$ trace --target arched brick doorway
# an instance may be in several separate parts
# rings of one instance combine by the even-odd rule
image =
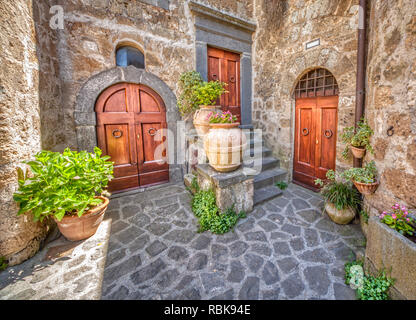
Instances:
[[[103,154],[109,155],[114,163],[114,178],[109,185],[109,190],[115,192],[127,190],[143,186],[147,186],[169,182],[169,167],[166,161],[166,151],[167,147],[166,134],[167,125],[165,104],[159,95],[152,89],[144,85],[123,82],[113,85],[102,92],[96,101],[95,110],[97,117],[97,140],[99,148],[103,150]]]
[[[338,85],[336,80],[329,70],[318,68],[305,73],[298,82],[294,91],[294,96],[296,101],[295,112],[294,158],[293,161],[293,182],[314,190],[319,190],[313,182],[318,178],[324,179],[327,171],[335,168],[338,113]]]

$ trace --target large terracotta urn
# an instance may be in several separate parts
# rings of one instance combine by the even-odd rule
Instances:
[[[240,123],[210,123],[209,132],[205,137],[204,144],[204,148],[210,164],[214,169],[220,172],[229,172],[238,169],[242,162],[243,152],[247,146],[246,138],[242,130],[238,127]]]
[[[195,113],[193,119],[193,123],[198,135],[202,140],[204,137],[208,132],[210,127],[209,126],[209,116],[214,113],[221,111],[221,106],[210,106],[202,105]]]

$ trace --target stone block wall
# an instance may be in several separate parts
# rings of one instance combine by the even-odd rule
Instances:
[[[398,202],[411,208],[416,208],[416,45],[416,25],[415,2],[411,0],[401,1],[371,1],[371,22],[369,28],[369,43],[367,76],[368,80],[366,110],[366,114],[375,133],[372,140],[376,154],[367,156],[368,160],[375,160],[380,176],[380,186],[374,195],[366,197],[365,202],[373,215],[378,214],[384,210],[389,209],[394,203]],[[393,131],[389,131],[390,137],[387,130],[393,126]]]
[[[2,51],[0,58],[0,186],[0,257],[5,257],[11,266],[17,264],[37,253],[41,241],[45,235],[46,229],[41,223],[34,223],[31,216],[17,216],[18,207],[11,197],[18,187],[17,180],[16,167],[20,165],[22,160],[29,160],[41,147],[41,126],[39,104],[39,64],[37,56],[36,37],[32,7],[32,1],[24,0],[0,1],[0,44]]]
[[[291,176],[292,171],[294,135],[294,115],[295,99],[291,96],[298,80],[305,72],[317,67],[327,68],[336,77],[339,87],[338,132],[342,132],[343,128],[354,124],[357,37],[358,15],[358,0],[299,0],[293,1],[281,0],[255,0],[254,13],[258,25],[254,40],[253,64],[254,76],[253,123],[255,127],[262,129],[267,146],[271,148],[275,156],[281,159],[282,166],[288,169]],[[345,161],[341,155],[343,147],[338,134],[337,151],[337,168],[344,168],[352,164],[352,160]],[[305,43],[320,38],[320,46],[306,50]]]

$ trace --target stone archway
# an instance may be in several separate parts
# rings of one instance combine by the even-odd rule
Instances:
[[[288,134],[289,140],[284,142],[291,146],[290,158],[288,162],[289,166],[289,172],[293,171],[294,140],[295,120],[295,100],[293,96],[294,90],[299,79],[306,73],[313,69],[322,68],[326,69],[331,72],[338,82],[339,92],[338,115],[338,132],[342,132],[344,127],[353,125],[354,121],[355,93],[356,73],[355,66],[347,55],[329,47],[323,47],[300,53],[291,57],[283,63],[288,66],[286,72],[282,74],[281,97],[281,104],[284,108],[283,112],[290,117],[290,128]],[[342,156],[342,143],[338,134],[337,144],[336,161],[336,168],[343,168],[349,166]]]
[[[116,67],[102,72],[94,76],[87,80],[80,90],[77,96],[74,115],[77,145],[79,150],[86,150],[91,152],[97,144],[95,104],[98,97],[104,90],[113,85],[124,82],[146,85],[158,93],[165,103],[166,109],[166,119],[168,128],[174,135],[174,139],[176,140],[177,121],[181,119],[176,107],[176,97],[168,85],[155,75],[143,69],[139,69],[133,66],[127,67]],[[169,170],[170,182],[178,182],[182,180],[182,169],[175,159],[175,164],[170,165]],[[173,145],[177,145],[176,141]]]

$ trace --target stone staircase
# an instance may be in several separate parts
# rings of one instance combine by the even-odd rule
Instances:
[[[250,148],[247,148],[245,152],[247,156],[252,151],[252,157],[257,158],[262,157],[262,168],[261,173],[254,177],[254,205],[258,204],[271,199],[278,196],[282,194],[282,190],[275,186],[276,182],[285,181],[287,174],[287,170],[280,168],[280,160],[273,157],[271,149],[267,148],[265,145],[264,140],[261,140],[262,150],[256,153],[254,151],[254,144],[260,144],[260,141],[250,139]]]

